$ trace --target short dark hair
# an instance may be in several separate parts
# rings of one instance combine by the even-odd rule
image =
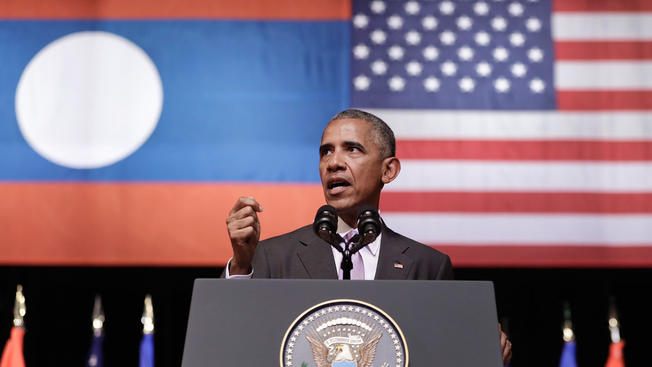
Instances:
[[[388,125],[380,118],[368,112],[356,109],[348,109],[338,113],[332,118],[329,123],[336,120],[345,119],[359,119],[371,123],[374,134],[374,140],[379,149],[382,159],[396,156],[396,145],[394,133]]]

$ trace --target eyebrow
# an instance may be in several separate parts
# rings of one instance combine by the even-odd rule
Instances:
[[[360,149],[363,152],[367,152],[367,149],[360,143],[356,141],[344,141],[342,145],[348,148],[352,147]],[[323,153],[324,151],[333,147],[333,144],[329,143],[325,143],[325,144],[320,145],[319,150],[320,153]]]
[[[329,143],[324,144],[320,145],[319,150],[320,154],[324,152],[326,150],[330,148],[332,148],[333,145]]]
[[[355,141],[345,141],[343,144],[344,146],[349,147],[354,147],[360,149],[362,152],[366,152],[367,151],[365,147],[360,143]]]

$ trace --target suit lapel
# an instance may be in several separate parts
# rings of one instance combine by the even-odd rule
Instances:
[[[301,234],[297,250],[297,255],[310,279],[338,279],[332,251],[329,244],[325,242],[312,233],[312,229],[309,229]]]
[[[382,235],[378,263],[375,279],[393,279],[398,280],[407,279],[414,261],[405,253],[409,247],[396,233],[386,227],[385,226]]]

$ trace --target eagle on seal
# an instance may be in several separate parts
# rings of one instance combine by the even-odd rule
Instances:
[[[360,346],[359,353],[357,360],[353,355],[351,348],[348,344],[340,343],[333,345],[329,348],[318,340],[309,336],[305,336],[311,345],[314,360],[318,367],[370,367],[375,357],[377,345],[383,333],[378,332],[375,336]]]

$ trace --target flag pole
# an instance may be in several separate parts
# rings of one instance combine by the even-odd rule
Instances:
[[[575,336],[572,323],[572,318],[570,306],[568,302],[564,302],[564,321],[562,329],[562,333],[564,342],[575,342]]]
[[[25,367],[23,352],[23,345],[25,330],[25,324],[24,319],[26,315],[26,301],[23,292],[23,287],[19,284],[17,287],[13,312],[13,324],[14,326],[11,331],[10,337],[6,344],[0,360],[0,367]]]
[[[14,309],[13,308],[14,317],[13,321],[14,327],[24,328],[24,318],[26,314],[26,301],[22,291],[23,289],[22,285],[18,284],[15,298]]]
[[[103,327],[105,320],[105,316],[104,314],[100,296],[96,294],[95,298],[92,316],[92,321],[93,337],[87,361],[87,367],[103,367],[103,342],[104,336]]]
[[[139,367],[154,367],[154,343],[153,339],[154,329],[154,313],[151,295],[147,294],[144,301],[144,307],[143,314],[141,318],[141,322],[143,325],[143,335],[140,346],[140,360]]]
[[[141,320],[142,325],[143,323],[143,334],[153,334],[154,330],[154,313],[153,308],[152,299],[151,295],[147,294],[144,301],[144,307],[143,314]]]
[[[101,299],[100,295],[96,295],[95,297],[92,318],[93,318],[92,325],[94,335],[98,336],[103,334],[103,325],[105,320],[105,316],[103,310]]]
[[[620,329],[620,324],[618,319],[618,315],[614,297],[610,297],[609,302],[609,319],[608,321],[611,339],[611,342],[609,350],[609,355],[606,362],[605,367],[625,367],[623,354],[624,342],[621,338]]]
[[[576,353],[575,334],[573,330],[571,312],[570,306],[568,302],[565,302],[563,312],[564,320],[562,328],[562,335],[564,343],[559,366],[562,367],[577,367],[576,358]]]
[[[618,320],[618,316],[615,304],[614,298],[610,296],[609,313],[609,319],[608,321],[611,339],[612,343],[617,343],[621,341],[620,329],[620,325]]]

